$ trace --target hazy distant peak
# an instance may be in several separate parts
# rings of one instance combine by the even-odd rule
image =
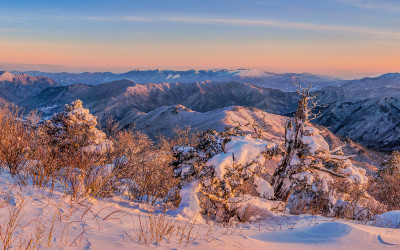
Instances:
[[[253,69],[249,69],[247,70],[238,70],[235,75],[245,78],[247,77],[252,78],[257,78],[268,77],[275,74],[259,70]]]
[[[345,89],[361,89],[382,88],[400,88],[400,73],[389,73],[374,77],[370,77],[354,80],[346,81],[342,86],[341,84],[340,88]]]
[[[400,73],[396,73],[398,72],[394,73],[387,73],[380,76],[378,78],[394,79],[400,79]]]

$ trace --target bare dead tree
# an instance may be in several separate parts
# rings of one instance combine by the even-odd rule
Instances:
[[[296,173],[298,169],[292,167],[291,162],[295,154],[297,154],[302,145],[301,139],[304,133],[304,125],[308,119],[310,109],[308,107],[308,100],[310,92],[310,87],[302,89],[298,84],[298,88],[297,92],[300,96],[300,99],[298,103],[298,107],[294,119],[290,119],[286,124],[285,131],[285,146],[286,154],[282,160],[280,164],[274,174],[273,181],[273,186],[275,190],[275,194],[276,198],[280,200],[287,201],[290,194],[291,190],[284,188],[284,181],[287,177]],[[288,134],[294,131],[294,135]]]

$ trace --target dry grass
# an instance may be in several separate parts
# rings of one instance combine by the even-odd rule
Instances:
[[[8,218],[4,221],[2,225],[0,225],[0,239],[3,245],[3,249],[8,249],[12,247],[17,239],[16,231],[19,226],[20,226],[20,222],[22,217],[22,213],[23,209],[27,202],[23,201],[15,205],[8,203],[9,205],[7,206],[8,214]]]
[[[139,224],[133,229],[133,233],[125,232],[126,236],[132,240],[137,239],[139,243],[143,244],[148,246],[152,244],[159,245],[164,242],[169,243],[173,242],[182,245],[189,245],[199,237],[199,232],[195,228],[196,222],[196,218],[192,218],[192,219],[185,222],[176,220],[175,218],[169,218],[164,214],[159,214],[149,213],[141,217],[139,214]]]
[[[69,203],[66,204],[61,201],[55,204],[49,199],[46,204],[46,199],[41,200],[42,207],[37,209],[38,214],[32,214],[32,210],[29,209],[33,201],[24,194],[20,193],[18,186],[9,186],[10,193],[6,193],[3,191],[0,197],[1,210],[0,223],[0,246],[4,249],[36,249],[39,247],[65,247],[81,245],[82,236],[87,232],[84,227],[79,233],[79,226],[84,225],[83,221],[71,219],[78,217],[75,215],[84,211],[84,207],[78,204],[71,199]],[[70,233],[71,228],[75,228],[73,234]]]
[[[239,223],[234,222],[221,224],[210,224],[207,230],[205,230],[204,225],[200,225],[196,224],[197,215],[194,217],[186,221],[177,220],[176,218],[166,216],[164,213],[159,214],[151,213],[146,214],[138,217],[139,222],[133,229],[131,233],[125,232],[126,236],[133,241],[137,241],[142,244],[147,246],[152,245],[159,245],[167,243],[178,244],[184,246],[192,244],[198,239],[208,242],[214,241],[220,237],[225,236],[239,235],[243,230]]]

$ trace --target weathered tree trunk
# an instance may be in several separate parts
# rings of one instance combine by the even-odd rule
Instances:
[[[273,187],[275,191],[275,197],[279,200],[287,202],[289,196],[292,190],[289,185],[289,188],[285,182],[285,180],[290,183],[291,176],[299,171],[298,166],[294,165],[294,166],[291,165],[292,159],[296,156],[300,158],[299,151],[302,147],[302,143],[301,139],[303,135],[304,131],[304,125],[307,120],[308,116],[307,102],[308,92],[306,94],[302,95],[299,101],[297,110],[294,119],[287,122],[285,129],[285,145],[286,153],[280,164],[274,174],[273,183]]]

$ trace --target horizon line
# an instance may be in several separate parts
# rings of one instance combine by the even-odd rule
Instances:
[[[338,80],[351,80],[372,77],[376,77],[387,74],[400,73],[400,71],[394,72],[361,72],[356,72],[346,71],[346,74],[341,74],[333,75],[335,74],[314,73],[311,71],[281,71],[283,70],[273,71],[265,69],[249,68],[240,67],[236,68],[222,67],[205,68],[193,67],[186,67],[178,70],[179,67],[142,67],[120,67],[120,69],[116,68],[90,66],[85,69],[78,69],[83,67],[78,67],[63,65],[39,64],[8,64],[0,62],[0,72],[4,71],[9,73],[16,72],[20,73],[33,72],[50,73],[54,74],[61,73],[77,74],[88,73],[105,73],[122,74],[134,71],[188,71],[193,70],[198,71],[202,70],[209,71],[220,71],[227,70],[225,71],[246,70],[255,70],[272,74],[308,74],[316,76],[334,78]],[[19,67],[52,67],[53,69],[16,69]],[[1,69],[3,68],[9,68],[7,69]],[[10,66],[15,65],[17,66]]]

